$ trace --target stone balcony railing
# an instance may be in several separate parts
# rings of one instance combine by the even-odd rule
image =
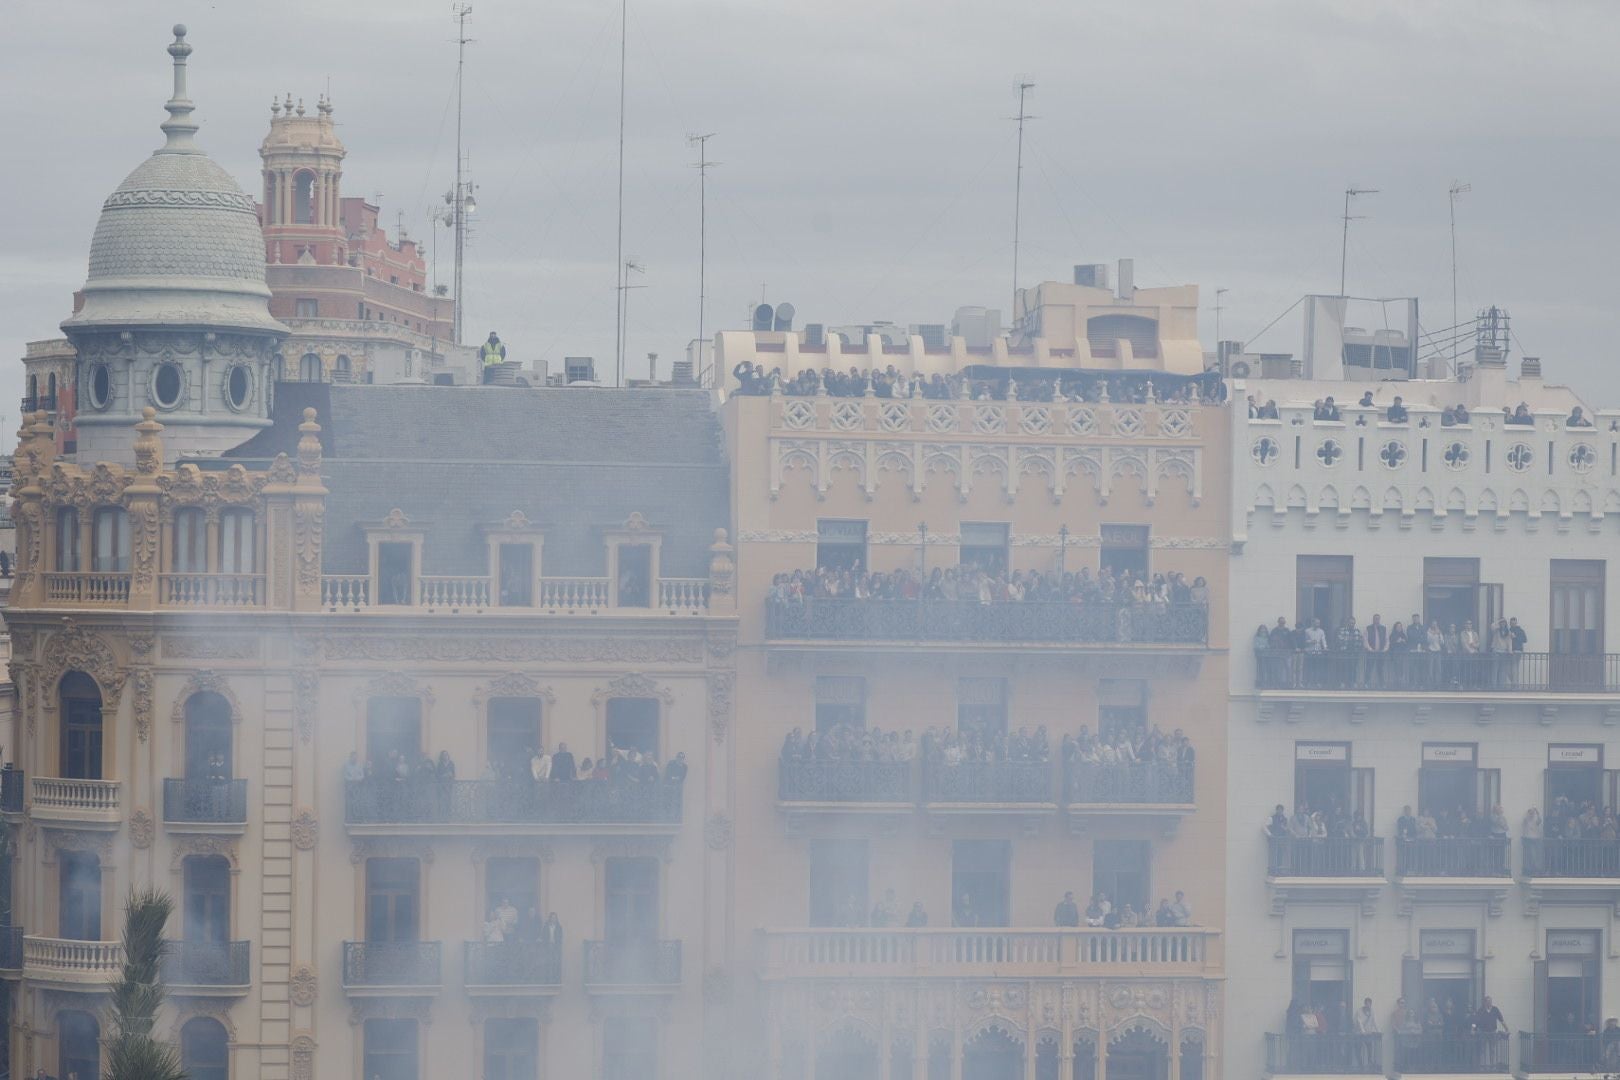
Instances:
[[[128,572],[47,572],[44,575],[45,599],[48,604],[68,604],[90,606],[120,606],[129,604],[131,576]]]
[[[587,988],[648,987],[674,988],[680,984],[682,976],[682,950],[680,940],[632,940],[618,941],[590,940],[584,942],[584,982]]]
[[[46,982],[98,985],[113,982],[119,977],[123,960],[123,945],[117,941],[91,941],[25,936],[23,940],[23,968],[25,978]]]
[[[1531,694],[1535,693],[1620,693],[1620,654],[1484,653],[1437,653],[1425,652],[1391,652],[1257,653],[1255,684],[1257,690],[1292,690],[1328,692]]]
[[[345,786],[345,822],[351,826],[387,826],[636,825],[675,826],[681,822],[684,784],[673,781],[624,782],[588,780],[535,782],[522,778],[512,780],[398,781],[379,779],[347,782]]]
[[[164,822],[169,823],[210,824],[242,824],[246,823],[247,783],[246,779],[165,778],[163,789]]]
[[[998,977],[1199,976],[1219,971],[1218,930],[1211,928],[1118,929],[808,929],[760,931],[760,976],[765,979],[808,978],[931,978]]]
[[[1451,837],[1396,842],[1396,876],[1401,877],[1454,878],[1505,878],[1509,876],[1509,840],[1505,838]]]
[[[345,941],[343,945],[342,985],[350,992],[379,988],[438,988],[441,984],[441,943],[437,941],[413,942],[363,942]]]
[[[1598,838],[1526,838],[1521,841],[1522,873],[1527,878],[1620,879],[1620,842]]]
[[[851,398],[825,396],[805,397],[773,395],[772,431],[818,431],[928,436],[936,439],[962,436],[979,439],[1008,436],[1048,440],[1059,438],[1111,440],[1172,439],[1182,441],[1197,439],[1201,408],[1193,403],[1066,402]]]
[[[206,942],[181,940],[167,942],[163,964],[163,979],[169,987],[205,987],[216,990],[231,988],[246,988],[250,982],[250,959],[251,943],[247,941]]]
[[[1371,878],[1380,879],[1384,877],[1384,840],[1380,838],[1318,838],[1268,837],[1268,877],[1277,878],[1299,877],[1310,878]]]
[[[522,987],[557,988],[561,982],[562,955],[559,949],[540,942],[526,941],[485,942],[470,941],[464,943],[464,978],[467,989],[492,988],[510,989]]]
[[[1202,604],[1138,605],[1033,601],[982,604],[974,601],[924,600],[868,600],[808,597],[801,600],[767,601],[767,638],[776,641],[816,641],[969,642],[1002,645],[1025,644],[1099,646],[1169,645],[1203,647],[1208,637],[1208,607]]]
[[[657,605],[627,603],[622,599],[615,605],[610,581],[604,577],[547,577],[539,579],[538,603],[514,603],[503,599],[488,576],[419,576],[414,603],[392,603],[373,595],[372,579],[366,574],[324,574],[321,579],[321,606],[329,611],[424,611],[444,613],[536,613],[579,615],[652,613],[703,614],[709,607],[709,578],[660,578],[657,582]]]
[[[260,574],[197,573],[167,573],[158,575],[159,604],[173,607],[244,608],[262,607],[265,602],[266,575]]]
[[[120,781],[40,777],[32,779],[32,815],[37,818],[91,822],[117,823],[120,813]]]

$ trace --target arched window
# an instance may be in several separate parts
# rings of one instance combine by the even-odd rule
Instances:
[[[987,1029],[964,1045],[962,1074],[963,1080],[1022,1080],[1024,1073],[1024,1054],[1022,1046],[1009,1035],[998,1029]]]
[[[225,1029],[220,1022],[210,1017],[197,1017],[187,1022],[181,1030],[181,1064],[189,1080],[228,1080],[228,1037]]]
[[[81,567],[81,553],[78,510],[71,508],[58,509],[56,516],[55,570],[64,573],[78,572]]]
[[[227,700],[217,692],[205,691],[192,695],[186,702],[184,710],[186,778],[190,780],[226,780],[232,776],[232,747],[233,733],[231,709]]]
[[[207,572],[206,521],[204,510],[194,508],[187,508],[175,511],[173,524],[172,571],[178,574],[199,574]]]
[[[315,220],[315,208],[314,191],[315,177],[312,172],[302,171],[296,174],[294,184],[294,224],[313,224]]]
[[[126,511],[118,507],[101,507],[94,512],[93,520],[92,573],[125,573],[129,572],[130,540]]]
[[[306,382],[318,382],[322,380],[322,369],[319,357],[312,353],[306,353],[301,357],[299,379]]]
[[[334,372],[335,381],[346,382],[352,378],[352,363],[348,355],[340,355],[336,358]]]
[[[74,1074],[82,1080],[100,1076],[99,1024],[91,1014],[75,1010],[60,1012],[57,1018],[59,1055],[58,1074],[64,1078]]]
[[[31,399],[37,399],[38,393],[38,383],[36,374],[29,374],[27,382],[28,389],[27,392],[27,397]]]
[[[1165,1043],[1137,1027],[1111,1040],[1108,1046],[1105,1074],[1110,1080],[1169,1080],[1169,1048]]]
[[[48,374],[47,390],[48,404],[44,407],[54,409],[57,390],[57,377],[55,373]]]
[[[255,558],[255,514],[247,509],[232,509],[220,514],[218,571],[223,574],[251,574],[256,571]]]
[[[879,1073],[878,1048],[857,1032],[846,1028],[835,1032],[817,1050],[815,1073],[816,1080],[877,1080]]]
[[[59,686],[61,726],[59,777],[70,779],[101,779],[103,774],[103,731],[102,700],[99,687],[91,677],[81,672],[66,673]]]
[[[226,945],[230,940],[230,867],[225,857],[216,855],[190,855],[183,859],[183,940],[189,945]],[[196,963],[197,970],[194,977],[206,976],[206,969],[226,960],[223,952],[204,948],[186,948],[179,951],[183,958],[188,952]]]

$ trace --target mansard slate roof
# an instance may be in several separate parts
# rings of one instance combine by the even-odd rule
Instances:
[[[662,572],[668,576],[706,576],[714,529],[729,528],[728,477],[718,419],[702,390],[403,386],[348,386],[319,383],[282,383],[277,386],[272,426],[225,456],[233,460],[266,460],[281,452],[294,454],[304,407],[314,407],[322,427],[323,477],[327,487],[324,570],[328,573],[367,573],[365,526],[379,523],[396,507],[424,534],[421,572],[430,575],[474,575],[488,572],[484,530],[519,510],[544,534],[543,571],[547,576],[606,575],[604,531],[621,528],[637,512],[663,537]]]

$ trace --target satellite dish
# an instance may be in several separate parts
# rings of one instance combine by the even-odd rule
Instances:
[[[771,305],[762,303],[755,308],[753,314],[753,330],[757,332],[767,332],[772,329],[774,318],[774,312]]]
[[[1250,364],[1246,361],[1241,360],[1231,361],[1229,375],[1235,379],[1241,379],[1249,377],[1250,373]]]
[[[778,331],[791,331],[793,327],[793,322],[796,312],[794,306],[789,302],[784,302],[776,306],[774,317],[774,329]]]

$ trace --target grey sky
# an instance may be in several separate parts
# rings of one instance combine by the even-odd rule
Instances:
[[[1620,237],[1613,190],[1619,155],[1619,4],[1481,0],[1144,0],[1140,2],[631,0],[624,250],[648,268],[629,300],[631,374],[656,350],[667,364],[697,331],[697,178],[686,134],[711,131],[709,328],[739,325],[751,302],[793,300],[803,321],[947,321],[958,304],[1009,305],[1015,80],[1036,81],[1026,153],[1023,283],[1068,276],[1071,263],[1136,257],[1138,285],[1196,283],[1202,288],[1204,340],[1212,348],[1214,287],[1227,287],[1224,336],[1246,339],[1305,292],[1337,290],[1341,192],[1348,182],[1380,188],[1351,229],[1349,292],[1422,297],[1427,329],[1451,323],[1446,189],[1455,178],[1474,185],[1459,205],[1460,307],[1508,306],[1523,352],[1544,356],[1549,380],[1571,382],[1595,404],[1620,405],[1620,387],[1606,364]],[[0,316],[13,358],[69,314],[101,200],[160,140],[170,23],[189,24],[201,144],[253,192],[271,95],[291,91],[312,105],[329,77],[346,146],[345,193],[381,195],[391,231],[397,209],[419,238],[453,168],[453,22],[440,0],[287,0],[272,6],[196,1],[13,0],[8,6],[8,89],[0,103],[13,163],[6,186],[14,212],[0,261]],[[467,271],[467,337],[497,328],[519,357],[612,356],[618,0],[477,0],[470,32],[466,133],[480,205]],[[1286,323],[1259,344],[1296,352],[1297,331]],[[20,395],[20,364],[9,363],[0,392]],[[448,279],[448,243],[440,243],[440,279]]]

